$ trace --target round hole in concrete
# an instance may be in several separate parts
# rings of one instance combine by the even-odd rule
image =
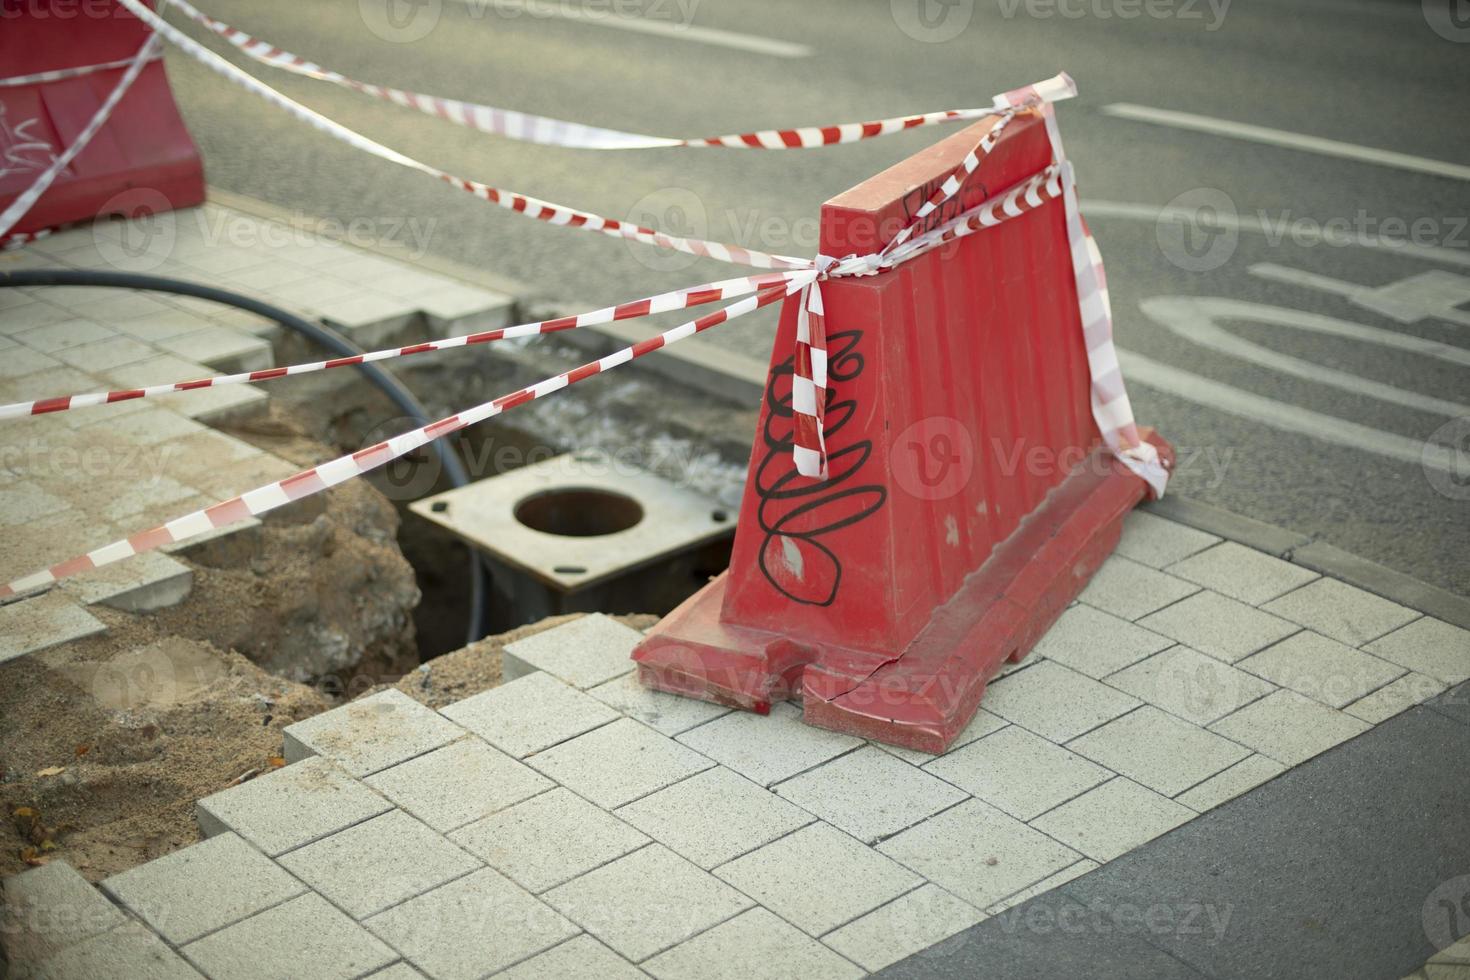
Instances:
[[[723,510],[714,510],[711,515],[712,520],[717,523],[723,523],[728,521],[728,513]]]
[[[524,498],[515,505],[514,515],[520,523],[535,530],[554,535],[576,537],[592,537],[612,534],[634,527],[643,520],[644,510],[638,501],[626,495],[601,489],[568,487],[547,490]]]

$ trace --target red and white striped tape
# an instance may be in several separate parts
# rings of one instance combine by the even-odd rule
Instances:
[[[808,272],[711,313],[592,362],[459,413],[187,515],[147,531],[133,535],[0,586],[0,599],[50,585],[56,581],[265,513],[368,472],[440,438],[648,354],[724,322],[743,316],[798,291],[815,273]]]
[[[626,132],[359,81],[255,37],[199,11],[185,0],[164,0],[191,19],[221,37],[250,58],[269,67],[337,85],[485,133],[546,145],[568,148],[612,150],[679,147],[714,147],[768,149],[799,149],[853,143],[920,127],[981,119],[997,110],[1021,106],[1020,98],[1055,100],[1076,95],[1070,79],[1062,75],[1037,85],[996,96],[991,106],[931,112],[869,121],[787,129],[777,129],[689,139]]]
[[[140,74],[148,61],[157,56],[160,46],[159,38],[151,35],[128,62],[128,67],[108,96],[68,147],[54,159],[50,165],[38,175],[36,180],[0,213],[0,240],[6,239],[8,232],[30,209],[57,177],[93,139]]]
[[[26,75],[0,78],[0,87],[13,87],[36,84],[46,84],[115,69],[124,68],[132,64],[134,58],[125,58],[114,61],[98,64],[50,70]],[[146,60],[153,61],[161,59],[161,52],[155,52]]]
[[[545,320],[357,355],[240,373],[166,383],[139,388],[50,397],[0,406],[0,419],[54,413],[137,399],[231,385],[252,383],[397,358],[567,330],[654,315],[740,297],[808,274],[803,272],[782,272],[730,279],[677,290],[573,316]]]

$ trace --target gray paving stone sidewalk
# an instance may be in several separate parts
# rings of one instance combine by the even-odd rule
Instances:
[[[797,708],[780,704],[765,718],[637,689],[624,660],[637,635],[600,615],[541,634],[517,651],[522,676],[437,712],[387,691],[288,728],[292,765],[199,802],[200,825],[209,839],[88,889],[63,865],[34,870],[5,883],[34,907],[75,906],[85,927],[29,944],[57,980],[93,975],[98,936],[108,936],[108,962],[157,975],[244,977],[285,975],[468,978],[495,976],[850,977],[878,970],[1102,867],[1470,676],[1470,633],[1247,548],[1147,514],[1134,514],[1107,569],[1019,667],[992,684],[976,722],[943,757],[900,751],[801,725]],[[1142,598],[1124,583],[1159,588]]]
[[[0,581],[11,580],[295,472],[298,467],[210,427],[263,412],[269,388],[241,384],[0,422]],[[409,327],[439,336],[505,324],[513,304],[505,297],[322,237],[213,203],[134,221],[104,221],[62,232],[0,256],[0,272],[36,269],[76,269],[140,273],[175,278],[243,293],[311,319],[326,319],[370,349]],[[142,386],[273,367],[279,325],[248,313],[186,296],[69,286],[0,288],[0,403]],[[44,596],[0,606],[0,662],[103,631],[104,624],[86,608],[98,604],[140,613],[178,604],[192,589],[191,569],[165,552],[84,573]],[[227,535],[255,526],[249,520],[222,530]],[[188,552],[188,542],[167,550]]]

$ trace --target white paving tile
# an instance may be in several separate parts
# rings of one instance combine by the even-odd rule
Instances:
[[[1419,673],[1429,675],[1451,685],[1470,680],[1470,631],[1425,616],[1369,644],[1366,648],[1369,652]]]
[[[819,936],[878,907],[921,884],[922,878],[866,845],[824,823],[815,823],[716,869],[715,874],[810,935]],[[840,869],[841,887],[834,887],[833,870]]]
[[[1202,813],[1207,811],[1285,772],[1287,767],[1261,754],[1252,754],[1237,764],[1175,797],[1176,801]]]
[[[398,959],[398,954],[316,893],[308,893],[185,946],[182,952],[213,980],[258,980],[262,977],[309,977],[313,980],[352,980]],[[155,974],[135,974],[153,979]]]
[[[1079,596],[1080,601],[1128,620],[1136,620],[1196,591],[1198,586],[1119,555],[1114,555],[1105,561]]]
[[[587,693],[621,713],[672,737],[730,712],[730,708],[697,699],[684,697],[650,689],[640,683],[635,670],[591,689]]]
[[[432,750],[463,736],[465,731],[396,689],[390,689],[288,726],[284,731],[287,760],[295,762],[316,754],[332,759],[352,775],[361,776],[376,772]]]
[[[1238,666],[1279,686],[1291,689],[1335,708],[1341,708],[1384,686],[1404,673],[1403,668],[1308,630],[1304,630],[1240,662]]]
[[[986,710],[1056,742],[1064,742],[1136,707],[1139,702],[1135,697],[1105,685],[1061,665],[1043,660],[1034,666],[990,683],[982,701]]]
[[[495,980],[586,980],[591,977],[600,980],[645,980],[646,974],[588,934],[583,933],[497,975]]]
[[[1155,568],[1163,568],[1221,541],[1218,536],[1139,510],[1134,510],[1125,518],[1121,537],[1116,548],[1117,553]]]
[[[868,743],[915,766],[921,766],[952,753],[978,739],[1006,727],[1009,723],[1005,720],[980,708],[969,723],[954,740],[944,754],[936,754],[875,742]]]
[[[1172,797],[1244,759],[1251,751],[1148,704],[1068,743],[1068,748],[1165,796]]]
[[[1077,862],[1083,855],[979,800],[970,800],[880,844],[877,849],[978,908],[986,907]]]
[[[537,894],[625,855],[649,842],[649,838],[628,824],[565,789],[555,789],[485,818],[450,834],[450,840]]]
[[[620,716],[604,704],[544,673],[537,672],[473,696],[442,709],[443,715],[513,756],[523,758],[615,720]]]
[[[631,719],[621,719],[608,725],[546,750],[526,759],[531,766],[599,806],[610,809],[624,805],[702,770],[713,767],[715,762]]]
[[[46,961],[40,975],[50,980],[90,980],[94,978],[137,977],[149,980],[199,980],[200,975],[156,935],[138,923],[131,922],[62,950]]]
[[[784,702],[773,706],[768,717],[738,710],[681,734],[678,741],[757,782],[767,786],[812,768],[862,744],[863,740],[803,724],[800,709]]]
[[[822,942],[869,971],[875,972],[908,956],[938,944],[983,919],[984,914],[930,882],[824,936]]]
[[[815,817],[725,767],[717,767],[694,775],[617,810],[615,815],[707,870],[713,868],[813,821]]]
[[[196,820],[207,837],[230,830],[273,857],[390,810],[393,804],[351,778],[333,762],[321,757],[314,757],[268,773],[200,800],[196,808]]]
[[[1167,832],[1192,818],[1193,811],[1123,777],[1118,777],[1032,821],[1033,826],[1100,863],[1105,863]]]
[[[223,834],[115,875],[102,883],[102,889],[136,914],[172,944],[181,945],[301,894],[306,888],[283,869],[235,834]]]
[[[1169,573],[1253,605],[1260,605],[1319,577],[1317,573],[1231,541],[1226,541],[1168,567]]]
[[[751,899],[659,844],[652,844],[545,893],[544,900],[617,952],[634,962],[642,961],[753,906]]]
[[[1273,691],[1275,687],[1260,678],[1183,646],[1176,646],[1109,677],[1107,683],[1195,724],[1206,725]]]
[[[1086,874],[1100,867],[1098,862],[1084,858],[1036,883],[1009,896],[985,910],[987,915],[993,916],[1061,886]]]
[[[363,924],[434,980],[476,980],[551,947],[577,934],[580,930],[566,918],[492,869],[486,868],[436,888],[365,920]]]
[[[1339,743],[1368,730],[1371,726],[1359,719],[1327,707],[1293,691],[1280,690],[1209,726],[1211,730],[1243,744],[1287,766],[1295,766]]]
[[[1420,614],[1413,610],[1337,580],[1321,578],[1273,600],[1263,606],[1265,610],[1351,646],[1358,647],[1418,618]]]
[[[1140,620],[1139,625],[1169,637],[1189,647],[1228,663],[1233,663],[1295,632],[1300,628],[1295,624],[1213,591],[1204,590]]]
[[[1410,672],[1387,685],[1346,706],[1343,710],[1348,714],[1375,725],[1413,706],[1436,696],[1448,687],[1444,682],[1426,675]]]
[[[476,737],[469,737],[370,776],[364,782],[440,833],[451,831],[549,789],[556,784]]]
[[[646,970],[659,980],[738,980],[779,975],[808,980],[843,980],[865,976],[864,971],[843,957],[762,908],[753,908],[653,958],[644,964]]]
[[[1172,640],[1130,622],[1084,604],[1077,604],[1066,610],[1036,645],[1034,653],[1094,678],[1102,678],[1172,645]]]
[[[966,798],[964,792],[910,764],[870,746],[865,747],[777,785],[776,792],[864,842],[873,843],[913,825]]]
[[[1020,820],[1028,820],[1112,777],[1112,772],[1017,726],[1010,726],[928,764],[925,769]]]
[[[479,868],[480,863],[412,817],[395,810],[284,855],[279,860],[283,866],[354,917],[363,918]]]
[[[512,679],[540,669],[581,690],[591,688],[633,671],[635,666],[631,659],[632,650],[642,638],[640,633],[598,612],[580,618],[507,645],[503,653],[505,678]]]

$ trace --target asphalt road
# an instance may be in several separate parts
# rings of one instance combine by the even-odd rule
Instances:
[[[986,103],[992,93],[1068,70],[1083,92],[1059,111],[1088,215],[1103,248],[1136,416],[1166,433],[1182,451],[1175,491],[1308,534],[1462,594],[1470,594],[1470,177],[1470,24],[1451,20],[1444,0],[1148,0],[642,0],[584,0],[592,9],[615,10],[611,24],[577,16],[573,0],[500,0],[334,0],[309,4],[272,0],[237,6],[200,2],[238,27],[359,79],[639,132],[694,137],[786,125],[814,125]],[[731,274],[729,266],[676,260],[635,244],[543,226],[336,143],[170,51],[170,77],[214,185],[309,215],[369,223],[387,238],[516,280],[537,294],[602,304]],[[790,254],[813,254],[819,203],[939,137],[932,128],[855,146],[791,152],[657,150],[599,154],[490,138],[341,89],[249,64],[251,72],[334,119],[451,172],[618,218]],[[770,318],[711,331],[710,340],[763,356],[770,345]],[[1271,128],[1264,141],[1243,139],[1220,122]],[[1387,248],[1378,239],[1412,239],[1414,249]]]

